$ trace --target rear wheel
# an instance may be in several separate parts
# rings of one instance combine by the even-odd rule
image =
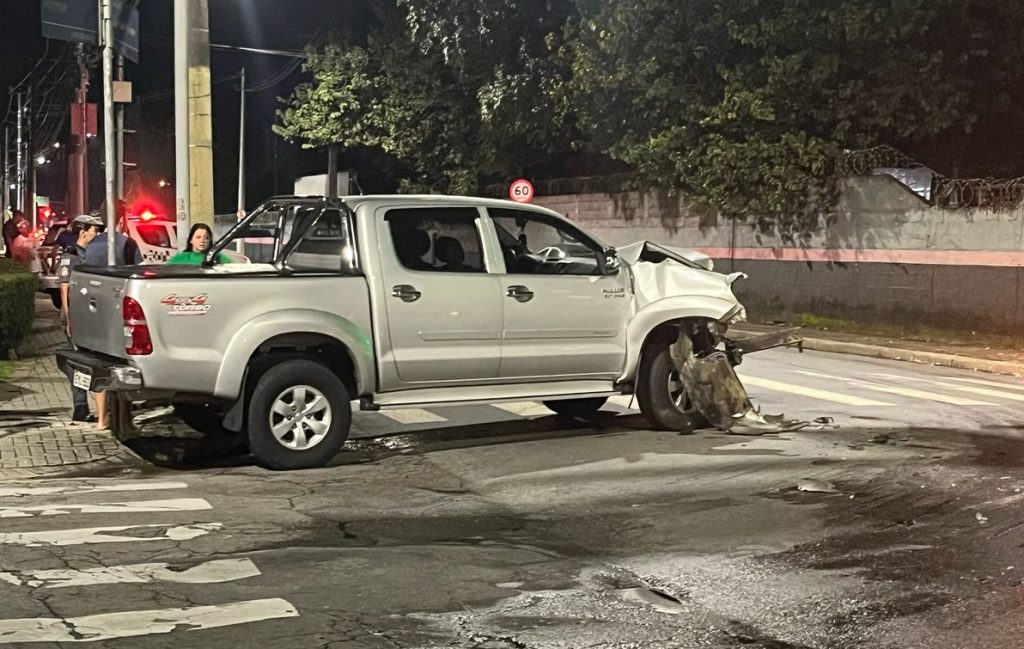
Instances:
[[[708,422],[693,406],[672,361],[669,348],[673,341],[655,340],[648,343],[642,351],[636,389],[637,400],[641,411],[655,430],[673,430],[687,432],[708,426]]]
[[[62,301],[61,296],[59,290],[48,290],[47,293],[49,296],[53,305],[56,309],[61,310],[62,308]]]
[[[602,397],[596,397],[592,398],[584,398],[544,401],[543,404],[548,408],[557,414],[569,417],[588,417],[594,415],[606,402],[608,398]]]
[[[346,440],[351,426],[351,407],[348,392],[339,378],[324,366],[309,360],[289,360],[271,367],[259,378],[249,403],[248,432],[251,451],[261,464],[267,468],[288,470],[323,466],[336,455]]]

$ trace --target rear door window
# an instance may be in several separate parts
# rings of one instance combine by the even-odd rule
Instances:
[[[461,273],[486,273],[478,224],[479,212],[474,208],[433,208],[409,208],[389,210],[385,216],[399,263],[408,270],[432,272]]]

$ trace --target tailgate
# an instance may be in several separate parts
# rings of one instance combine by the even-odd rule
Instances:
[[[115,357],[126,357],[125,352],[124,323],[122,316],[122,302],[129,278],[94,272],[75,271],[71,278],[69,299],[72,339],[77,347]]]

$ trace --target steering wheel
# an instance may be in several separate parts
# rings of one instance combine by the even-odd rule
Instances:
[[[568,256],[566,252],[556,246],[549,246],[539,251],[538,254],[544,261],[555,261],[564,259]]]

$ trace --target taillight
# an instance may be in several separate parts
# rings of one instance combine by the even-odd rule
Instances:
[[[148,355],[154,352],[150,333],[142,307],[136,300],[127,296],[123,298],[122,307],[124,327],[125,350],[128,355]]]

